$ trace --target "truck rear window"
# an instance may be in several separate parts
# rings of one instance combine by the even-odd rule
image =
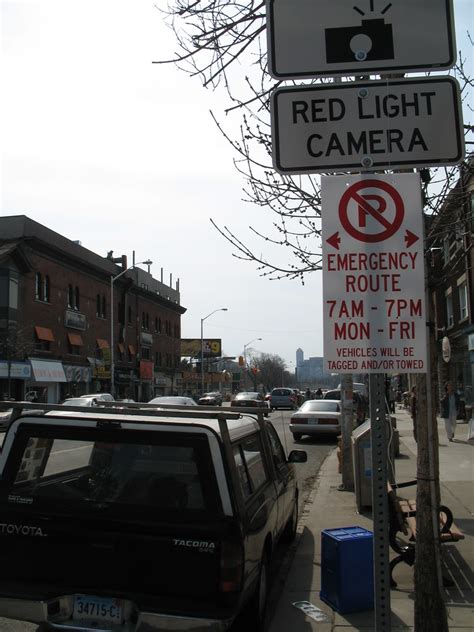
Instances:
[[[75,437],[73,432],[63,429],[62,436],[43,436],[21,433],[15,440],[20,442],[8,462],[6,479],[1,491],[4,500],[22,505],[32,504],[46,506],[53,504],[56,510],[73,506],[86,506],[91,510],[113,510],[125,505],[139,513],[160,511],[199,512],[217,512],[220,508],[216,482],[206,435],[157,432],[137,433],[133,431],[120,433],[120,440],[109,433],[81,430]]]

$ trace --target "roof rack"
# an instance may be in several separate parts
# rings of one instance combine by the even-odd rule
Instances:
[[[246,408],[235,408],[231,410],[227,407],[198,407],[167,405],[158,406],[153,404],[100,401],[94,407],[74,406],[66,406],[59,404],[36,403],[24,401],[0,401],[0,411],[13,409],[10,422],[21,416],[23,412],[29,411],[34,414],[42,415],[42,413],[58,411],[71,413],[72,418],[76,412],[92,414],[109,414],[114,415],[125,414],[133,416],[150,416],[159,418],[168,417],[187,417],[191,419],[211,419],[235,421],[242,418],[243,414],[249,415],[250,411]],[[263,411],[251,411],[251,415],[263,416]]]

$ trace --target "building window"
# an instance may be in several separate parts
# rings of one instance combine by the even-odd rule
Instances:
[[[468,308],[468,297],[467,284],[465,274],[457,281],[458,289],[459,301],[460,317],[460,321],[467,319],[469,315]]]
[[[106,318],[106,299],[104,295],[97,294],[96,299],[96,313],[97,317],[104,318]],[[120,304],[119,306],[119,312],[120,310]]]
[[[51,343],[55,341],[54,335],[51,329],[44,327],[39,326],[35,326],[34,330],[35,332],[35,351],[51,352]]]
[[[79,310],[80,304],[80,296],[79,287],[77,286],[74,288],[70,283],[68,286],[68,308],[72,309]]]
[[[158,318],[158,323],[157,332],[161,334],[162,328],[161,318]]]
[[[50,281],[49,276],[46,275],[44,279],[43,290],[43,301],[46,302],[50,302]]]
[[[81,348],[83,345],[83,341],[81,335],[79,334],[68,333],[67,335],[68,353],[72,355],[81,355]]]
[[[446,306],[446,321],[448,329],[454,325],[453,303],[452,296],[452,289],[450,288],[445,292]]]
[[[35,276],[35,296],[36,300],[42,300],[43,289],[42,288],[42,277],[41,273],[37,272]]]
[[[150,348],[146,347],[142,347],[141,350],[141,358],[143,359],[150,360]]]
[[[157,367],[161,367],[162,363],[162,352],[161,352],[157,351],[159,352],[155,352],[155,364]]]

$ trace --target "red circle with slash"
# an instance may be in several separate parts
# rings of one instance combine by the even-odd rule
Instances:
[[[341,198],[339,205],[339,215],[342,226],[348,234],[359,241],[367,243],[373,243],[383,241],[394,235],[400,227],[404,218],[404,203],[398,191],[392,186],[384,181],[373,179],[369,179],[355,183],[347,189]],[[377,194],[364,196],[359,193],[363,188],[379,189],[390,197],[395,207],[395,216],[391,222],[381,215],[387,206],[385,199]],[[368,214],[383,227],[382,231],[374,233],[369,233],[359,230],[360,226],[365,226],[365,218]],[[348,210],[350,202],[356,202],[359,210],[359,229],[349,220]],[[379,202],[379,208],[375,208],[367,201],[371,199]]]

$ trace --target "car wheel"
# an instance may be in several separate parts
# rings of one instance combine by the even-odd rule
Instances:
[[[295,539],[297,531],[298,519],[298,496],[296,496],[292,513],[284,529],[282,536],[282,541],[290,543]]]
[[[293,433],[293,437],[294,441],[298,441],[301,440],[302,436],[302,434],[300,433]]]

